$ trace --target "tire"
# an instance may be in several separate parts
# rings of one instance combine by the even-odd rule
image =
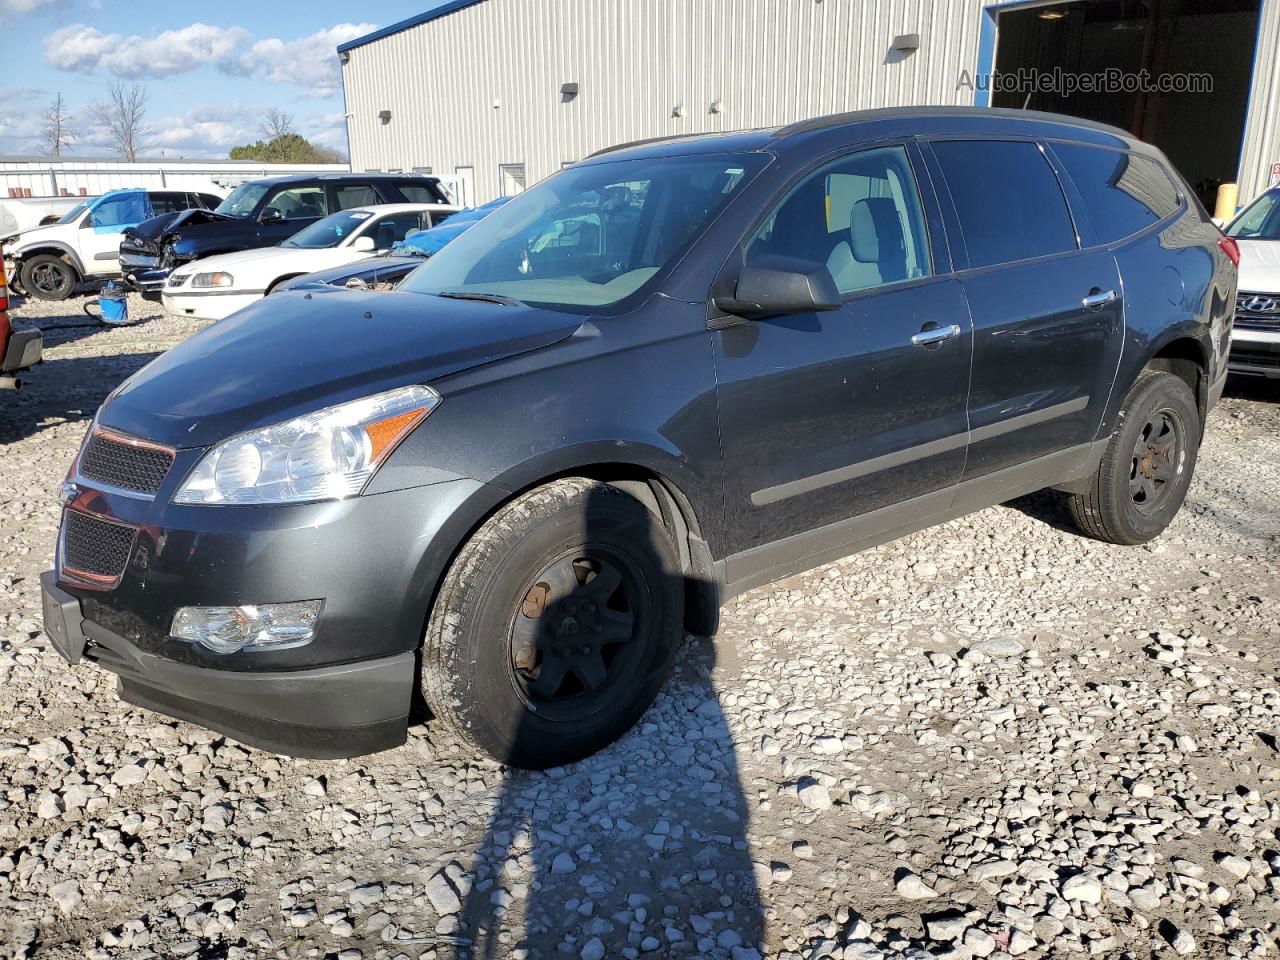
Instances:
[[[21,270],[21,279],[28,296],[48,301],[61,301],[71,295],[79,281],[79,277],[75,269],[62,258],[52,254],[39,254],[25,261]]]
[[[1127,545],[1146,543],[1161,534],[1170,524],[1183,503],[1194,472],[1201,435],[1200,416],[1193,392],[1181,378],[1167,372],[1143,371],[1122,404],[1116,427],[1087,490],[1071,495],[1068,505],[1077,526],[1086,535],[1111,543]]]
[[[667,529],[641,502],[616,488],[583,478],[566,478],[536,489],[506,504],[466,542],[447,572],[427,625],[422,661],[422,689],[432,716],[484,753],[516,767],[542,769],[579,760],[615,740],[633,725],[653,701],[671,671],[681,631],[684,589],[675,546]]]

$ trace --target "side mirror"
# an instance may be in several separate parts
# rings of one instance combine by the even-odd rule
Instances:
[[[354,239],[350,247],[355,251],[360,252],[373,252],[377,249],[374,239],[367,235],[363,235]]]
[[[279,221],[284,219],[282,212],[278,208],[272,207],[266,207],[260,217],[260,222],[265,223]]]
[[[716,297],[712,303],[719,310],[739,318],[751,320],[776,316],[835,310],[842,306],[842,300],[830,270],[824,265],[811,261],[779,256],[761,257],[740,272],[732,297]],[[717,324],[712,321],[712,327],[729,325]]]

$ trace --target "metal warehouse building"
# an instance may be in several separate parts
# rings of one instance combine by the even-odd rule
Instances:
[[[472,203],[515,192],[602,147],[642,138],[773,125],[853,109],[920,104],[973,104],[1053,110],[1112,123],[1162,147],[1210,206],[1220,182],[1237,181],[1244,201],[1280,178],[1280,0],[608,0],[439,0],[423,13],[340,46],[352,169],[429,171],[456,180],[460,200]]]

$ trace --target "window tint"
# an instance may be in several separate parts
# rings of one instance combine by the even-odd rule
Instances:
[[[322,217],[328,212],[324,190],[320,185],[290,188],[279,191],[270,198],[263,212],[267,216],[271,210],[277,210],[284,220]]]
[[[420,184],[401,184],[397,187],[408,202],[421,203],[434,203],[438,202],[437,196],[428,186]]]
[[[1177,190],[1159,165],[1148,159],[1123,152],[1069,144],[1054,144],[1053,149],[1082,196],[1101,241],[1108,243],[1131,236],[1175,211],[1180,203]]]
[[[407,212],[383,216],[361,234],[374,238],[376,250],[382,251],[390,249],[395,244],[404,240],[411,233],[423,228],[423,214],[418,212]]]
[[[336,210],[344,210],[356,207],[376,205],[380,202],[379,196],[372,186],[368,184],[339,185],[335,190]]]
[[[222,198],[211,194],[199,194],[193,196],[193,200],[199,200],[199,205],[211,209],[216,209],[222,201]]]
[[[1077,249],[1075,230],[1057,177],[1035,143],[1007,141],[947,141],[933,143],[934,152],[943,170],[959,218],[971,268],[1011,262]]]
[[[866,151],[847,157],[811,175],[795,188],[755,233],[746,250],[747,264],[769,256],[800,258],[828,266],[841,294],[929,275],[930,267],[920,201],[905,150],[897,146]]]
[[[167,213],[180,212],[188,208],[187,194],[183,193],[163,192],[151,193],[152,204],[154,211],[157,215]]]

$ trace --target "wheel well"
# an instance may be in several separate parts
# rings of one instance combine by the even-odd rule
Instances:
[[[266,289],[264,296],[270,294],[278,285],[306,274],[298,273],[281,276],[274,280]]]
[[[1145,369],[1167,372],[1179,377],[1188,385],[1196,399],[1202,423],[1205,417],[1207,402],[1207,384],[1205,376],[1205,361],[1204,350],[1199,342],[1190,338],[1182,338],[1170,342],[1161,348],[1145,365]]]
[[[528,491],[564,477],[583,477],[611,485],[633,496],[648,508],[668,529],[677,548],[681,573],[685,580],[685,630],[698,636],[713,636],[718,629],[721,591],[709,547],[703,538],[696,514],[689,500],[677,486],[654,471],[633,464],[619,463],[598,463],[575,467],[540,479],[516,491],[478,521],[468,537],[504,504]]]
[[[72,271],[77,279],[83,279],[81,272],[72,258],[65,250],[55,247],[39,247],[23,251],[16,259],[16,267],[19,274],[27,261],[36,256],[47,255],[61,259]]]

